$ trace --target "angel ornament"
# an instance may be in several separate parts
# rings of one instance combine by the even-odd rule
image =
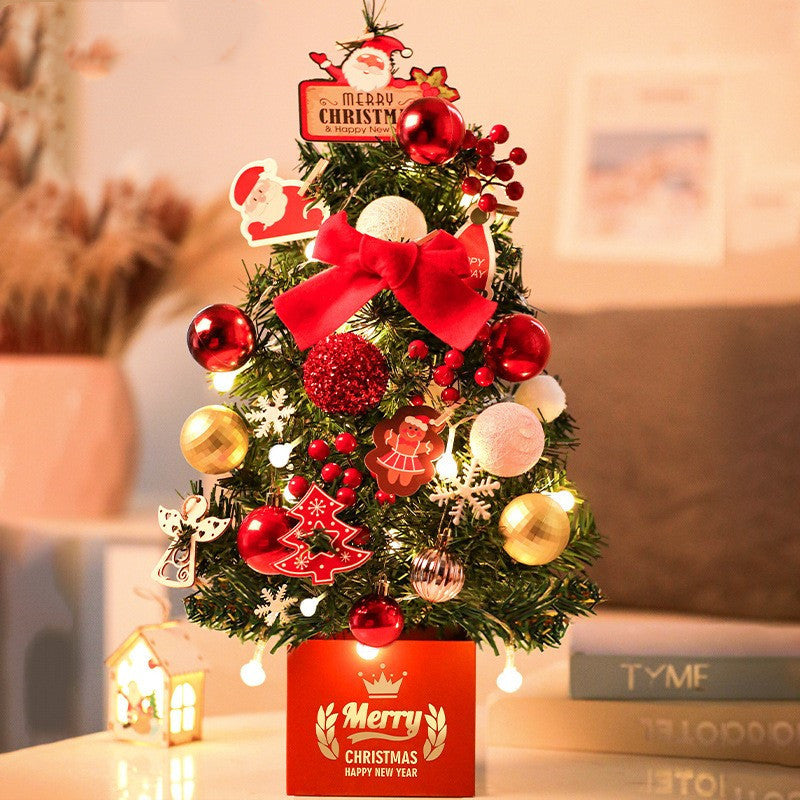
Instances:
[[[230,526],[232,519],[209,517],[204,519],[209,507],[207,499],[199,495],[190,495],[184,500],[179,511],[169,509],[159,506],[158,513],[159,526],[172,541],[151,573],[153,580],[169,588],[188,588],[194,584],[196,575],[196,547],[198,542],[207,543],[219,538]],[[191,537],[184,545],[180,540],[186,529],[192,530]]]

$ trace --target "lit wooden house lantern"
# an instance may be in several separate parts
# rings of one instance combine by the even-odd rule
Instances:
[[[108,704],[108,727],[118,739],[170,746],[201,738],[205,675],[206,669],[202,655],[189,639],[185,626],[176,621],[137,628],[106,660],[109,671]]]

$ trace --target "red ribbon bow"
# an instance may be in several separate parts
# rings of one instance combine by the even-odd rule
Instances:
[[[348,224],[346,214],[342,211],[327,219],[321,226],[314,247],[314,259],[335,265],[274,298],[274,306],[279,317],[292,333],[300,349],[306,349],[337,329],[381,289],[390,289],[410,314],[435,335],[453,347],[464,350],[472,343],[481,327],[494,313],[496,305],[467,286],[461,279],[469,275],[469,262],[463,244],[445,231],[435,231],[419,242],[389,242],[360,233]]]

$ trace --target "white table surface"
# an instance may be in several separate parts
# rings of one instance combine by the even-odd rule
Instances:
[[[207,718],[203,741],[168,749],[113,741],[107,733],[99,733],[0,755],[0,797],[4,800],[270,800],[284,797],[284,712],[270,712],[265,714]],[[478,746],[477,796],[504,799],[536,798],[543,800],[589,799],[638,800],[666,797],[729,800],[796,800],[800,797],[800,771],[778,767],[695,760],[585,754]]]

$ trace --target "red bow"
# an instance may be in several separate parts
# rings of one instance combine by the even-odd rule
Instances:
[[[346,213],[342,211],[329,218],[321,226],[314,247],[314,259],[335,265],[294,287],[273,300],[277,314],[294,336],[299,349],[306,349],[337,329],[380,290],[389,288],[410,314],[435,335],[453,347],[464,350],[472,343],[481,327],[494,313],[496,305],[467,286],[461,279],[469,275],[469,264],[464,245],[443,230],[435,231],[419,242],[390,242],[359,233],[347,223]]]

